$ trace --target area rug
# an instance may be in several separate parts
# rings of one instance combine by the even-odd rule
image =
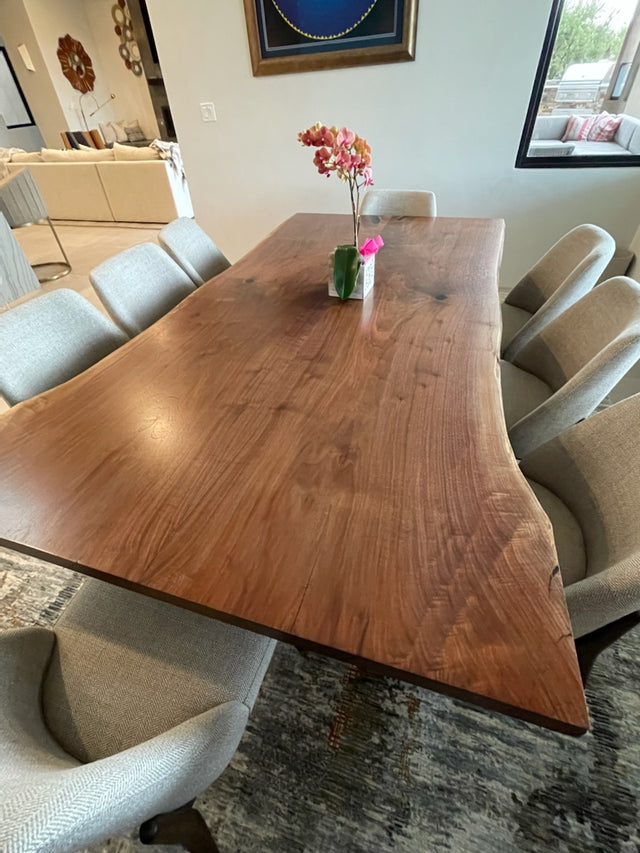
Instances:
[[[229,769],[196,801],[224,853],[436,853],[551,853],[635,853],[640,850],[638,799],[640,788],[640,632],[629,634],[596,663],[587,693],[592,723],[590,733],[577,740],[476,708],[392,679],[363,677],[354,667],[317,655],[303,656],[287,645],[279,643],[246,732]],[[52,625],[83,579],[78,574],[0,549],[0,627],[34,624]],[[144,846],[132,835],[91,847],[91,853],[127,853],[178,848]]]

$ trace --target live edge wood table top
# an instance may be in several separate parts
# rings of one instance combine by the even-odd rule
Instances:
[[[350,239],[350,216],[296,214],[240,261],[197,291],[156,324],[79,377],[14,408],[0,418],[0,543],[82,572],[310,648],[564,732],[578,735],[588,727],[588,718],[550,525],[518,468],[506,437],[499,386],[500,316],[497,283],[503,236],[502,221],[473,219],[363,218],[362,237],[381,233],[386,244],[377,257],[375,291],[364,301],[341,303],[327,295],[328,256],[335,245]]]

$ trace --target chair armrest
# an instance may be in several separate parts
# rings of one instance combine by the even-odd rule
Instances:
[[[233,756],[245,728],[249,710],[242,702],[234,701],[222,704],[151,739],[107,758],[55,773],[48,767],[40,775],[33,774],[19,790],[5,791],[0,778],[0,850],[42,850],[57,849],[78,849],[99,842],[112,835],[124,833],[159,813],[176,809],[198,795],[221,774]]]
[[[574,635],[576,639],[635,611],[640,609],[640,554],[635,553],[629,557],[599,572],[564,588]]]
[[[537,447],[589,415],[635,363],[640,355],[640,328],[635,327],[626,334],[621,335],[605,347],[548,399],[513,425],[509,431],[509,437],[516,456],[522,458]]]

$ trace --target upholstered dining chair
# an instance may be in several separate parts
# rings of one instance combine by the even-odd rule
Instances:
[[[71,264],[50,218],[44,201],[31,172],[25,168],[9,175],[0,181],[0,211],[12,229],[46,222],[51,229],[64,260],[37,263],[32,265],[40,282],[56,280],[68,274],[71,270]]]
[[[640,621],[640,463],[638,448],[638,434],[640,427],[640,394],[620,402],[577,424],[530,453],[521,462],[521,468],[552,524],[562,579],[584,681],[598,652]]]
[[[218,849],[200,813],[192,807],[193,800],[221,774],[235,753],[274,650],[274,640],[97,580],[86,580],[52,630],[36,626],[0,632],[0,678],[3,688],[0,704],[0,849],[5,853],[63,853],[77,850],[138,826],[143,843],[181,844],[193,853],[213,853]]]
[[[435,217],[437,212],[436,195],[431,191],[413,191],[382,189],[369,189],[364,195],[361,206],[361,215],[392,216],[412,216]]]
[[[161,247],[152,243],[143,243],[126,250],[105,261],[90,272],[89,278],[105,307],[115,322],[131,336],[136,335],[152,324],[195,290],[195,286],[189,277]]]
[[[158,241],[162,247],[187,274],[196,286],[200,286],[229,267],[230,263],[213,241],[197,223],[191,217],[179,217],[161,229],[158,235]]]
[[[501,365],[501,380],[504,410],[510,440],[516,456],[520,458],[564,429],[590,415],[640,357],[640,284],[627,277],[615,277],[593,289],[544,328],[519,351],[513,362],[502,360]]]
[[[127,336],[100,311],[76,292],[68,289],[58,289],[35,297],[0,314],[0,393],[9,405],[14,405],[65,382],[94,364],[128,340]]]
[[[543,327],[586,293],[593,288],[613,256],[616,246],[615,241],[607,232],[597,226],[586,224],[572,229],[551,247],[548,251],[511,290],[501,306],[503,330],[502,337],[502,356],[511,361],[517,354]]]

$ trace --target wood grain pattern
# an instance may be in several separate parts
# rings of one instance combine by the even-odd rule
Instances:
[[[343,304],[327,296],[328,254],[349,233],[350,217],[299,214],[286,222],[245,258],[192,295],[158,323],[81,376],[10,411],[0,419],[0,541],[100,577],[307,646],[573,734],[586,730],[588,718],[549,524],[518,469],[507,439],[500,400],[498,355],[500,326],[497,284],[503,229],[500,221],[443,219],[363,219],[363,236],[382,233],[386,244],[376,260],[376,285],[370,298]]]

